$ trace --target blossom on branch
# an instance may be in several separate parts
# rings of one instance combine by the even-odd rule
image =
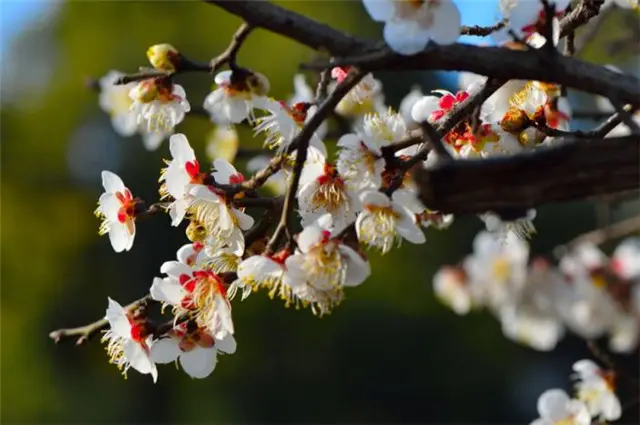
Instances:
[[[205,98],[203,107],[209,112],[212,121],[218,124],[236,124],[248,119],[251,123],[254,119],[253,108],[265,109],[266,97],[270,87],[268,79],[264,75],[245,69],[237,69],[218,73],[215,78],[216,89]]]
[[[125,187],[123,182],[120,177],[109,171],[102,171],[102,182],[105,192],[100,197],[98,202],[99,204],[95,212],[96,216],[103,219],[98,234],[103,235],[108,233],[111,244],[115,252],[127,251],[131,249],[135,238],[135,223],[136,207],[140,201],[138,198],[134,198],[129,189]]]
[[[402,55],[413,55],[425,49],[427,43],[431,40],[439,44],[453,44],[460,35],[460,13],[455,3],[451,0],[362,0],[365,8],[373,20],[385,23],[384,32],[384,39],[391,49]]]

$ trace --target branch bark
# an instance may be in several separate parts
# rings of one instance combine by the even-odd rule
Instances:
[[[430,169],[419,169],[413,174],[420,189],[420,198],[427,208],[447,213],[465,214],[486,212],[509,208],[529,208],[548,203],[583,199],[596,195],[638,189],[640,185],[640,136],[628,136],[619,138],[567,140],[562,146],[538,150],[508,157],[478,160],[461,160],[440,164]]]
[[[640,81],[635,77],[614,72],[600,66],[588,63],[569,57],[555,56],[551,62],[535,51],[519,51],[498,47],[481,47],[457,43],[444,46],[431,44],[421,53],[411,56],[397,55],[381,43],[349,35],[296,13],[266,2],[235,0],[206,0],[240,17],[254,26],[263,28],[282,35],[317,50],[328,51],[331,55],[344,58],[335,60],[335,65],[363,65],[370,71],[381,70],[444,70],[467,71],[504,80],[519,79],[553,82],[580,90],[609,97],[614,96],[622,102],[640,105]],[[599,8],[577,8],[561,24],[561,33],[566,33],[587,21],[598,13]],[[598,2],[602,0],[583,0],[580,4]],[[320,64],[319,68],[324,69],[328,64]]]

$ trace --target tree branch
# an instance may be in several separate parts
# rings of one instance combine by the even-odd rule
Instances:
[[[557,147],[540,149],[512,156],[479,160],[458,160],[438,165],[429,169],[420,168],[413,174],[420,189],[420,199],[430,209],[449,213],[462,214],[477,213],[508,208],[529,208],[548,203],[581,199],[597,195],[636,189],[640,186],[640,152],[638,135],[618,138],[598,139],[577,139],[569,140]]]
[[[108,326],[108,321],[104,318],[87,325],[75,328],[59,329],[51,332],[49,336],[56,343],[63,339],[78,337],[76,341],[76,345],[81,345],[91,338],[100,331]],[[146,295],[123,308],[128,312],[136,309],[152,301],[153,301],[150,295]]]

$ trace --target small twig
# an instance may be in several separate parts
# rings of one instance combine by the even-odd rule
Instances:
[[[553,22],[556,12],[556,4],[548,0],[540,0],[543,5],[543,8],[545,16],[545,21],[543,31],[543,35],[546,41],[542,49],[551,59],[557,52],[553,40]]]
[[[640,127],[635,121],[630,111],[631,105],[623,105],[619,102],[612,99],[610,99],[619,116],[621,120],[630,130],[632,134],[640,134]]]
[[[327,95],[328,87],[331,80],[331,73],[330,69],[326,69],[320,72],[320,78],[316,89],[315,96],[315,102],[319,104],[326,99]]]
[[[229,45],[225,51],[210,61],[210,73],[216,73],[224,64],[228,64],[231,69],[233,70],[237,69],[236,60],[237,55],[245,40],[254,28],[251,24],[244,22],[237,30],[234,34]]]
[[[284,198],[282,197],[264,197],[252,198],[244,197],[244,198],[233,199],[233,204],[237,207],[246,207],[250,208],[254,207],[261,208],[273,209],[277,205],[283,202]]]
[[[76,345],[81,345],[91,338],[101,330],[108,326],[108,321],[104,318],[87,325],[75,328],[61,329],[50,332],[49,337],[53,339],[57,344],[60,340],[75,337],[79,337],[76,341]],[[136,309],[153,301],[150,295],[147,295],[123,308],[128,312]]]
[[[609,240],[620,238],[636,232],[640,232],[640,215],[609,225],[609,226],[597,229],[580,235],[566,243],[557,247],[553,251],[557,258],[561,256],[575,247],[585,243],[592,243],[596,245],[599,245]]]
[[[505,28],[508,22],[507,19],[504,19],[492,26],[477,26],[479,25],[469,26],[463,25],[461,28],[461,35],[477,36],[482,37],[490,35],[495,32]]]
[[[590,131],[586,133],[585,132],[586,136],[597,138],[603,138],[622,122],[622,116],[619,111],[615,113],[597,127]],[[622,109],[630,113],[634,113],[634,108],[630,105],[625,105]]]
[[[420,152],[407,162],[405,166],[408,169],[421,160],[425,160],[429,151],[428,147],[434,150],[440,159],[445,160],[451,160],[453,159],[451,155],[444,145],[444,142],[442,141],[443,133],[436,130],[432,125],[425,121],[420,124],[421,129],[426,138],[429,142],[429,146],[423,146]]]

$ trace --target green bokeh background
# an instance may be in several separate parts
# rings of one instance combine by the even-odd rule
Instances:
[[[85,78],[102,76],[112,68],[130,72],[146,64],[145,48],[158,42],[170,42],[190,57],[205,60],[222,51],[240,21],[211,6],[195,2],[72,2],[61,4],[50,19],[25,31],[3,62],[3,101],[0,113],[2,146],[2,300],[2,377],[1,420],[5,423],[395,423],[525,423],[535,418],[535,399],[547,388],[559,386],[569,389],[570,364],[588,353],[583,342],[569,336],[553,353],[538,353],[505,340],[495,319],[482,312],[459,318],[433,298],[430,279],[441,263],[454,263],[470,250],[472,238],[482,225],[475,217],[461,218],[447,231],[426,230],[428,242],[420,247],[408,244],[384,257],[371,254],[373,275],[363,286],[347,291],[347,300],[334,314],[320,320],[307,311],[287,310],[261,293],[235,305],[234,314],[238,352],[221,359],[214,374],[206,380],[193,380],[172,366],[161,367],[158,384],[132,371],[125,382],[96,340],[77,348],[68,340],[56,345],[46,336],[54,328],[84,324],[103,315],[108,296],[125,303],[146,293],[162,262],[174,258],[176,249],[187,241],[182,230],[169,227],[168,217],[158,216],[139,224],[136,242],[130,253],[114,254],[106,238],[97,237],[98,222],[92,214],[100,191],[100,171],[107,168],[119,174],[136,195],[148,200],[155,199],[161,159],[168,156],[168,144],[149,154],[137,138],[118,138],[97,103],[97,95],[83,85]],[[278,36],[257,29],[240,52],[240,62],[269,76],[274,96],[283,98],[292,91],[292,77],[300,63],[315,57],[310,50]],[[594,207],[583,203],[540,208],[533,248],[539,254],[596,225]],[[381,29],[369,20],[359,2],[289,2],[285,6],[344,30],[377,38]],[[425,91],[438,87],[433,74],[381,74],[390,103],[394,106],[413,83],[420,83]],[[212,124],[199,117],[187,117],[178,130],[186,134],[199,155],[204,159],[204,136]],[[191,74],[176,79],[185,86],[192,105],[200,105],[212,83],[210,76]],[[615,211],[619,218],[636,209],[633,205]],[[633,423],[638,417],[632,408],[626,423]],[[634,357],[622,357],[618,360],[634,366]],[[597,49],[588,55],[603,61]]]

